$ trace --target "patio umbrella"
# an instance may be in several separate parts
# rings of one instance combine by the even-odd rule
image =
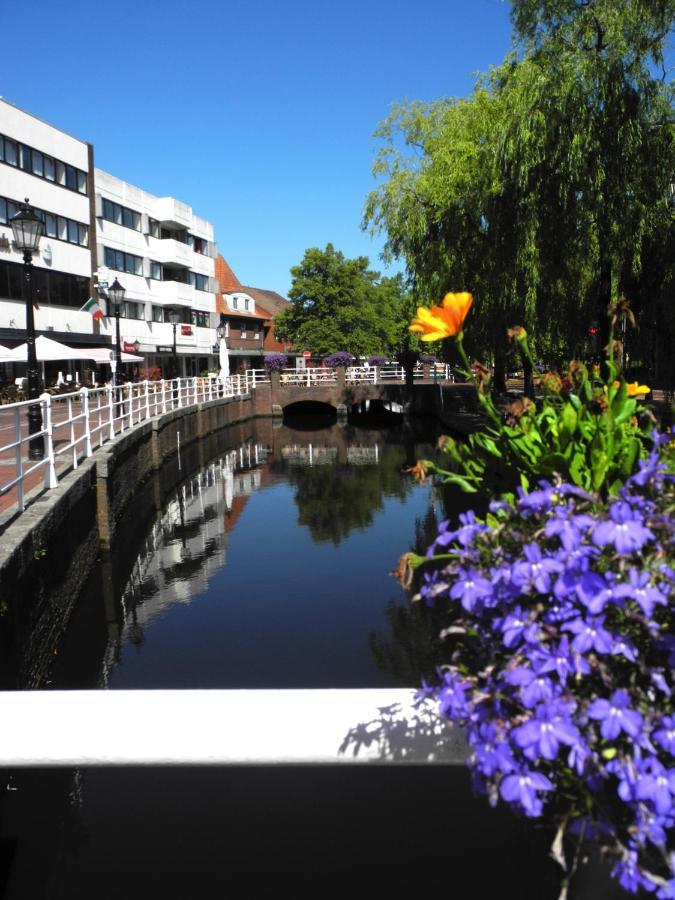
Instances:
[[[87,351],[87,358],[94,360],[98,364],[109,364],[115,357],[114,355],[115,351],[106,347],[100,347],[98,348],[89,348]],[[132,362],[141,362],[144,360],[143,356],[138,355],[121,351],[121,363]]]
[[[228,378],[230,374],[229,357],[226,343],[224,338],[220,338],[219,343],[219,361],[220,367],[219,378],[223,379]]]
[[[66,345],[44,336],[37,336],[35,343],[37,361],[75,360],[92,359],[89,349],[76,350]],[[27,362],[27,344],[23,343],[9,352],[9,356],[2,361],[10,361]]]

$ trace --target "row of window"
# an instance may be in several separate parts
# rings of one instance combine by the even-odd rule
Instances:
[[[149,275],[151,279],[163,281],[175,281],[190,285],[201,291],[210,291],[209,276],[184,269],[173,268],[151,260],[150,262]],[[114,270],[131,274],[143,275],[143,258],[126,252],[104,247],[105,266]]]
[[[178,324],[191,324],[196,327],[211,328],[210,313],[196,310],[185,309],[178,309],[182,319]],[[124,301],[120,314],[122,318],[146,321],[146,304],[138,301]],[[170,322],[170,313],[172,309],[162,306],[152,305],[151,312],[153,322],[159,323]]]
[[[105,260],[105,266],[116,271],[125,272],[130,274],[143,275],[143,258],[132,254],[106,247],[104,248]]]
[[[150,236],[160,239],[169,239],[176,240],[187,245],[196,253],[206,255],[208,250],[208,242],[204,239],[196,236],[185,230],[178,229],[174,230],[161,227],[160,222],[152,218],[148,218],[148,232]],[[142,217],[140,213],[109,200],[103,198],[103,218],[111,222],[140,232],[142,228]]]
[[[248,323],[244,322],[239,322],[240,332],[239,337],[242,339],[259,339],[262,335],[262,329],[260,323],[254,323],[250,331],[249,330]],[[225,330],[225,336],[230,337],[231,333],[229,320],[224,322]],[[233,338],[236,335],[232,334]]]
[[[71,165],[65,163],[13,139],[0,135],[0,162],[19,168],[31,174],[45,179],[73,191],[87,195],[87,176],[85,172]]]
[[[35,213],[45,222],[45,233],[47,237],[72,243],[82,247],[88,247],[88,227],[79,222],[34,208]],[[10,199],[0,197],[0,224],[8,225],[10,218],[18,212],[18,204]]]
[[[103,218],[111,222],[137,231],[141,231],[141,214],[138,212],[109,200],[104,199],[102,205]]]
[[[32,272],[32,280],[34,299],[40,306],[49,305],[81,308],[89,298],[89,279],[86,277],[35,267]],[[0,298],[14,300],[22,300],[23,265],[16,263],[0,261]]]

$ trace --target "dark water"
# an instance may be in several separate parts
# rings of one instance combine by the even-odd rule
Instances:
[[[54,688],[414,687],[435,661],[433,617],[413,608],[391,573],[402,551],[424,548],[440,519],[466,508],[467,498],[416,484],[400,470],[433,452],[434,430],[415,434],[382,427],[273,427],[269,420],[241,426],[189,450],[137,493],[112,554],[102,559],[77,605],[68,633],[57,649],[49,683]],[[364,768],[146,769],[16,772],[0,801],[0,887],[8,898],[322,897],[326,895],[387,897],[441,890],[454,898],[511,897],[544,899],[557,897],[555,871],[547,859],[547,835],[472,796],[466,769],[458,768]],[[610,897],[595,886],[593,898]]]

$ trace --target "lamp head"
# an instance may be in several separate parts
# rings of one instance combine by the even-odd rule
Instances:
[[[20,251],[31,254],[38,249],[40,240],[44,233],[45,226],[43,221],[29,204],[27,197],[24,203],[20,204],[19,211],[9,219],[13,234],[14,246]]]

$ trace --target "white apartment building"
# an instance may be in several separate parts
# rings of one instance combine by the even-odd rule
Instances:
[[[34,315],[36,331],[76,348],[103,346],[110,341],[99,333],[98,325],[89,313],[80,310],[91,294],[95,244],[91,229],[91,208],[93,189],[93,147],[0,98],[0,344],[13,348],[26,339],[25,303],[22,297],[22,254],[14,248],[9,220],[25,197],[44,219],[45,231],[39,250],[33,257],[33,291],[36,307]]]
[[[125,290],[124,307],[120,317],[120,342],[123,351],[139,353],[145,359],[138,367],[156,375],[159,368],[165,377],[171,374],[175,332],[175,346],[180,376],[188,376],[219,368],[214,346],[216,321],[215,243],[212,224],[196,216],[189,206],[171,197],[157,197],[96,168],[95,173],[95,210],[99,295],[105,301],[108,287],[116,278]],[[101,320],[101,333],[115,341],[115,320],[109,307],[108,316]],[[175,327],[170,318],[172,312],[178,313],[179,320]]]

